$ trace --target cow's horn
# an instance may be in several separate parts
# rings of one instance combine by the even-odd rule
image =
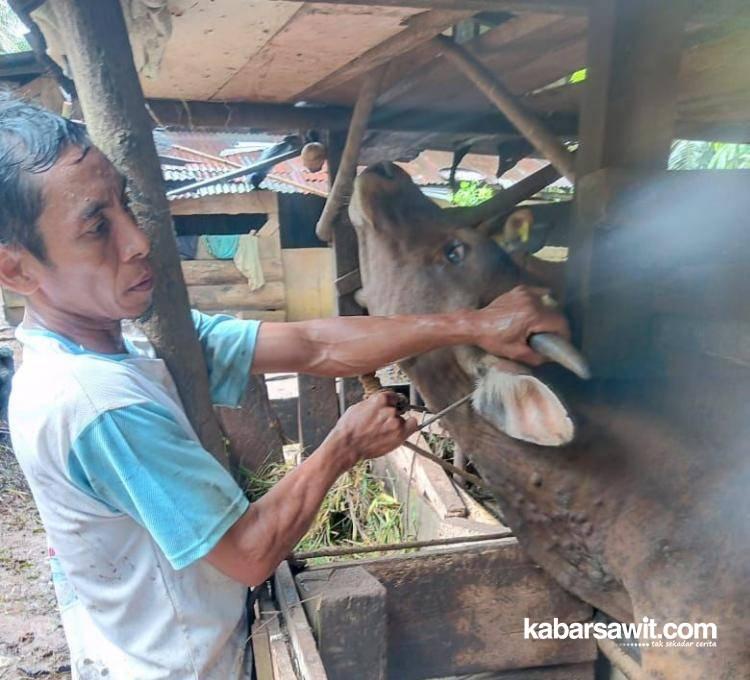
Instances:
[[[570,342],[557,334],[549,333],[537,333],[530,336],[529,345],[539,354],[559,364],[585,380],[591,378],[591,372],[586,359]]]

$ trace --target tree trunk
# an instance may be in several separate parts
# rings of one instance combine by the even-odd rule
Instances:
[[[91,139],[128,179],[132,194],[132,207],[137,220],[151,240],[151,262],[158,273],[154,294],[154,313],[145,326],[145,331],[173,377],[187,415],[204,446],[226,466],[227,457],[222,434],[210,401],[207,370],[189,312],[188,299],[182,275],[169,208],[142,91],[133,60],[126,27],[119,0],[50,0],[49,4],[54,11],[62,34],[66,40],[66,50]]]

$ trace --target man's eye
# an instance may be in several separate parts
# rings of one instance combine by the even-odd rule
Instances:
[[[444,255],[447,261],[456,265],[462,263],[465,257],[467,248],[465,243],[457,239],[454,239],[445,245],[443,249]]]
[[[87,233],[95,235],[100,235],[105,234],[108,228],[108,224],[106,220],[103,220],[95,225],[92,229],[90,229]]]

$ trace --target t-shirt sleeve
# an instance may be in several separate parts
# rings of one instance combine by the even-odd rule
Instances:
[[[240,320],[228,315],[207,315],[192,309],[192,316],[208,368],[211,395],[214,405],[238,406],[245,392],[254,354],[260,322],[253,320]]]
[[[239,486],[215,458],[186,433],[167,409],[155,403],[141,403],[107,411],[99,415],[74,441],[69,456],[69,472],[71,479],[82,491],[99,500],[114,511],[127,514],[147,530],[175,569],[184,568],[209,553],[227,531],[246,511],[249,504]]]

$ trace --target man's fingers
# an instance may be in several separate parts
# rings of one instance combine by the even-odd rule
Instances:
[[[418,423],[416,418],[411,417],[404,421],[404,434],[405,438],[407,438],[418,430]]]

